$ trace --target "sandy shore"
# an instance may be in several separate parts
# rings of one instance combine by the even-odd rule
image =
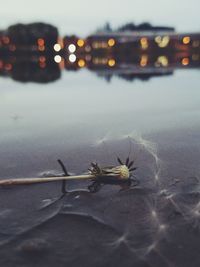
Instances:
[[[139,168],[136,174],[140,182],[139,186],[125,191],[120,191],[118,186],[104,186],[100,192],[93,194],[86,191],[87,185],[82,182],[69,182],[67,188],[74,191],[61,197],[61,187],[60,183],[4,188],[0,188],[0,266],[20,266],[90,266],[163,266],[200,267],[199,251],[200,239],[199,226],[200,202],[198,169],[200,152],[198,143],[199,139],[189,135],[180,137],[179,132],[165,135],[159,134],[152,136],[152,140],[157,141],[159,149],[156,155],[145,147],[135,145],[136,164]],[[74,171],[76,166],[77,173],[83,172],[91,159],[95,158],[103,162],[105,158],[101,149],[97,150],[96,154],[89,148],[83,146],[81,154],[74,150],[66,160]],[[127,148],[124,152],[124,142],[117,141],[110,144],[111,149],[117,146],[123,157],[127,154]],[[58,166],[49,172],[60,172]],[[38,161],[38,166],[34,169],[39,170],[42,161]],[[31,170],[26,176],[30,175],[36,170]],[[61,158],[64,158],[64,152],[61,151]]]

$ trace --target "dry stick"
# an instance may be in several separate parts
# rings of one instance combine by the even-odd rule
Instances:
[[[69,176],[50,177],[36,178],[24,178],[8,179],[0,180],[0,186],[13,185],[25,185],[39,183],[53,182],[57,181],[68,180],[88,180],[96,178],[96,176],[95,175],[87,174],[87,175]]]
[[[33,178],[24,178],[8,179],[0,180],[0,186],[13,185],[24,185],[37,183],[41,183],[57,181],[70,180],[89,180],[97,178],[102,176],[102,175],[101,171],[100,173],[72,176],[61,176],[57,177]],[[128,167],[124,165],[120,165],[120,166],[113,167],[109,170],[107,174],[103,174],[103,177],[117,177],[117,179],[125,180],[129,179],[130,175],[130,173]],[[95,165],[96,167],[98,166],[96,165]],[[67,171],[66,172],[68,175]]]

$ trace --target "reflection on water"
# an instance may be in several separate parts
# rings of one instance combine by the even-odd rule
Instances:
[[[172,75],[175,69],[194,69],[200,67],[200,33],[193,33],[179,34],[175,32],[173,28],[155,27],[144,26],[133,30],[129,24],[114,31],[106,29],[82,39],[74,35],[70,36],[60,37],[56,28],[50,25],[41,23],[35,23],[27,25],[18,24],[11,26],[5,31],[0,32],[0,74],[22,82],[26,82],[30,81],[44,83],[54,81],[60,78],[62,70],[73,71],[77,71],[82,68],[86,68],[109,81],[115,75],[129,81],[138,78],[142,80],[146,80],[154,76]]]

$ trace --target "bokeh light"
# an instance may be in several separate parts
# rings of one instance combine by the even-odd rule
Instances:
[[[69,61],[72,63],[76,62],[76,55],[72,54],[69,56]]]
[[[70,53],[74,53],[76,50],[76,46],[74,44],[70,44],[68,47],[68,49]]]
[[[61,50],[61,45],[57,43],[54,45],[54,49],[57,53],[58,52]]]
[[[110,67],[114,67],[116,65],[116,61],[114,59],[110,59],[108,60],[108,64]]]
[[[60,63],[62,60],[62,59],[60,55],[56,55],[54,58],[54,60],[56,63]]]

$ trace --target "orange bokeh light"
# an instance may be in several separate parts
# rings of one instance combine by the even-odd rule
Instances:
[[[143,68],[144,67],[147,65],[148,61],[148,56],[146,55],[142,55],[140,62],[140,64]]]
[[[85,66],[85,61],[82,59],[81,58],[78,62],[78,66],[82,68],[83,67]]]
[[[148,48],[148,39],[146,37],[142,37],[140,40],[140,43],[143,50],[144,48],[144,50]]]
[[[183,63],[181,64],[185,66],[189,65],[189,58],[183,58],[181,62]]]
[[[189,44],[191,40],[189,36],[185,36],[183,39],[183,44]]]
[[[38,46],[44,46],[45,42],[44,39],[40,38],[37,40]]]
[[[111,67],[114,67],[116,63],[117,62],[113,59],[109,59],[108,61],[108,65]]]
[[[85,43],[86,42],[82,39],[80,39],[77,41],[77,44],[79,47],[83,47]]]
[[[116,43],[114,39],[112,38],[108,40],[108,46],[113,47],[115,44]]]

